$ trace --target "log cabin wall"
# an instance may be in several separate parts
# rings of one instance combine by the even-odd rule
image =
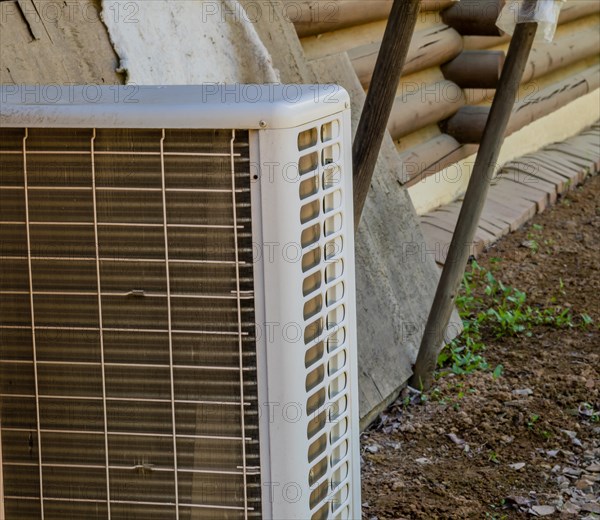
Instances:
[[[472,159],[480,140],[509,41],[508,35],[500,35],[494,23],[503,0],[424,0],[388,127],[401,159],[402,170],[397,177],[408,189],[420,214],[459,197],[466,187],[470,168],[459,167],[460,180],[449,175],[449,185],[445,188],[437,178],[435,189],[431,189],[432,177],[461,161]],[[535,43],[507,134],[514,134],[532,122],[546,117],[600,87],[600,3],[587,0],[569,0],[563,8],[554,41]],[[312,60],[343,53],[347,54],[364,89],[368,89],[392,0],[357,1],[353,0],[321,1],[308,0],[301,2],[294,0],[294,4],[307,4],[294,24],[307,58]],[[547,135],[537,135],[538,147],[568,136],[557,133],[548,125]],[[587,116],[573,132],[579,131],[599,116],[596,103]],[[513,145],[509,158],[533,151]]]

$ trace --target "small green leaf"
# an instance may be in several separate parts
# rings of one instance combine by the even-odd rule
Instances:
[[[500,364],[495,367],[495,368],[492,375],[494,380],[498,379],[503,374],[504,366],[501,364]]]

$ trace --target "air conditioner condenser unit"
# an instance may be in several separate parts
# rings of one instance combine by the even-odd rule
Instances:
[[[132,519],[148,520],[291,519],[360,519],[359,452],[350,118],[348,93],[333,85],[208,85],[196,87],[81,86],[77,87],[1,87],[0,107],[0,489],[5,520]]]

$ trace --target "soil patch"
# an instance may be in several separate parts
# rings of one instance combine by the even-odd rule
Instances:
[[[569,193],[554,206],[516,232],[500,240],[477,260],[502,282],[527,293],[528,304],[542,308],[558,304],[571,308],[574,315],[587,314],[593,319],[593,326],[560,329],[536,326],[531,337],[521,336],[487,340],[484,355],[492,368],[503,364],[502,376],[488,372],[446,376],[438,380],[436,389],[426,397],[406,391],[362,437],[363,519],[511,519],[544,516],[548,518],[600,518],[600,328],[600,177],[595,177]]]

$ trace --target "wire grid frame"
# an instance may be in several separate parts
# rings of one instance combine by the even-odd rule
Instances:
[[[141,131],[4,129],[0,155],[0,332],[4,347],[0,347],[3,467],[7,520],[25,515],[42,518],[123,518],[132,512],[147,518],[260,518],[260,497],[250,207],[250,180],[247,132],[158,130]],[[50,236],[52,244],[40,244],[41,238]],[[65,236],[70,238],[69,247],[60,247]],[[23,320],[23,307],[28,307],[29,319]],[[17,447],[28,445],[28,454]]]

